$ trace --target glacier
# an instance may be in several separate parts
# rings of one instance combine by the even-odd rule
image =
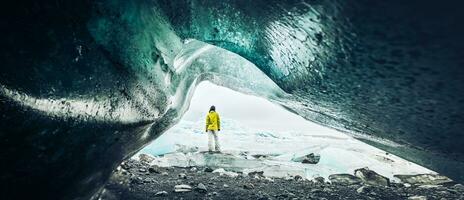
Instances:
[[[0,21],[2,27],[0,81],[0,122],[1,170],[0,181],[7,197],[26,195],[21,188],[29,188],[36,197],[51,199],[87,199],[98,193],[117,165],[134,154],[178,122],[187,110],[196,85],[205,80],[248,94],[264,97],[309,120],[338,130],[376,147],[460,181],[464,180],[464,135],[462,131],[464,124],[464,101],[463,38],[464,28],[461,22],[464,17],[458,2],[408,1],[393,0],[384,2],[363,0],[349,1],[290,0],[286,1],[269,0],[245,1],[184,0],[178,1],[156,0],[85,0],[81,1],[51,0],[39,1],[23,0],[4,7]]]
[[[366,167],[395,181],[394,174],[434,174],[435,172],[371,146],[363,143],[346,134],[340,132],[336,130],[312,123],[274,104],[263,98],[243,94],[217,86],[209,82],[202,82],[197,87],[190,104],[189,110],[185,113],[180,122],[167,131],[131,158],[138,159],[140,153],[156,156],[150,164],[165,167],[191,167],[206,166],[215,169],[221,168],[244,173],[258,171],[262,171],[266,177],[282,177],[287,178],[298,175],[307,179],[322,177],[327,179],[329,175],[342,173],[351,174],[357,169]],[[221,116],[221,129],[219,136],[222,152],[221,154],[212,154],[206,153],[208,140],[207,135],[204,131],[204,116],[209,106],[214,103]],[[321,158],[317,164],[303,164],[298,158],[311,153],[319,154]]]

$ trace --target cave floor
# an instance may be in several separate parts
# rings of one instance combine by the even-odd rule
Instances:
[[[210,172],[212,171],[202,167],[185,168],[171,167],[166,168],[151,166],[145,163],[131,159],[122,164],[113,174],[102,193],[100,199],[105,200],[127,199],[127,200],[162,199],[409,199],[464,199],[464,188],[460,184],[452,186],[436,186],[432,187],[416,186],[408,186],[398,183],[392,183],[390,187],[380,186],[365,186],[361,190],[362,184],[346,185],[331,184],[327,182],[317,182],[305,180],[299,177],[287,178],[269,178],[257,175],[251,176],[245,176],[239,175],[234,177]],[[183,184],[188,185],[192,187],[191,191],[183,192],[174,192],[175,185],[181,185]],[[204,185],[207,191],[198,189],[200,183]]]

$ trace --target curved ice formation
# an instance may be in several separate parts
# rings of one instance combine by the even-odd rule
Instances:
[[[1,40],[0,97],[0,121],[1,171],[0,182],[8,186],[6,195],[21,195],[20,188],[33,188],[31,192],[39,197],[72,199],[89,197],[99,190],[115,166],[174,124],[188,107],[189,98],[196,84],[204,79],[244,92],[265,97],[312,121],[360,136],[366,142],[461,181],[464,180],[463,147],[464,74],[462,57],[464,28],[461,21],[464,17],[455,2],[404,1],[394,0],[385,2],[364,0],[351,1],[277,0],[238,1],[190,0],[178,1],[156,0],[39,1],[25,0],[6,7],[0,25],[3,29]]]

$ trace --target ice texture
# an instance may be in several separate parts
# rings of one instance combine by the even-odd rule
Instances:
[[[0,182],[8,186],[11,195],[23,195],[22,188],[32,188],[37,198],[52,199],[87,199],[100,190],[114,168],[175,124],[186,110],[195,86],[202,81],[206,80],[250,94],[262,96],[311,121],[346,132],[372,145],[422,165],[460,181],[464,180],[463,148],[464,72],[462,65],[464,42],[463,13],[457,3],[412,0],[372,1],[367,0],[333,1],[295,0],[218,1],[214,0],[120,0],[44,1],[23,0],[4,7],[0,25],[3,29],[1,40],[0,95],[0,122],[1,170]],[[252,67],[238,57],[245,59],[257,67]]]

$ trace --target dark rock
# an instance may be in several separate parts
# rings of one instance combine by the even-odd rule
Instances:
[[[357,193],[362,194],[370,193],[372,189],[372,187],[370,186],[363,186],[359,187],[356,191]]]
[[[360,178],[363,182],[368,184],[375,185],[390,186],[390,180],[387,178],[379,174],[374,171],[370,170],[366,167],[367,168],[356,169],[355,172],[355,176]]]
[[[451,186],[451,188],[459,191],[463,191],[464,193],[464,185],[460,184],[456,184],[453,186]]]
[[[258,200],[269,200],[270,198],[265,196],[261,196],[256,199]]]
[[[143,179],[141,177],[135,176],[136,177],[131,177],[130,182],[134,184],[142,184],[143,183]]]
[[[363,181],[361,179],[357,177],[350,174],[333,174],[328,177],[332,184],[349,185],[359,184]]]
[[[130,170],[130,164],[129,166],[126,162],[122,162],[124,163],[120,163],[122,164],[120,165],[122,169],[128,170],[129,168]]]
[[[263,173],[264,175],[264,172],[262,171],[252,171],[254,172],[249,172],[248,175],[252,177],[264,177]]]
[[[168,193],[165,191],[160,191],[156,193],[155,192],[155,196],[166,196]]]
[[[178,174],[178,177],[182,179],[187,179],[187,178],[186,174],[182,173]]]
[[[134,199],[147,200],[156,197],[155,193],[167,186],[172,187],[181,183],[193,187],[181,187],[177,186],[177,192],[171,192],[162,198],[171,199],[257,199],[268,197],[272,199],[343,199],[351,200],[354,199],[406,199],[412,196],[425,196],[430,199],[444,200],[445,199],[460,199],[463,193],[462,189],[462,185],[457,184],[452,186],[432,185],[425,185],[413,186],[408,188],[404,187],[400,184],[391,183],[391,187],[387,187],[376,185],[367,185],[362,182],[359,184],[339,184],[334,182],[334,184],[315,184],[311,181],[291,181],[294,179],[282,178],[275,178],[275,182],[260,181],[263,179],[256,179],[251,176],[243,176],[240,180],[226,176],[222,177],[207,173],[204,173],[189,177],[187,183],[182,179],[178,179],[177,175],[190,170],[188,168],[158,168],[162,171],[169,170],[171,175],[167,177],[161,176],[156,177],[156,181],[149,184],[124,184],[117,176],[113,175],[109,184],[110,186],[104,188],[115,197],[111,199],[107,198],[101,200]],[[129,173],[134,174],[134,179],[141,177],[146,183],[148,178],[153,180],[154,176],[149,174],[138,175],[138,167],[134,167],[129,170]],[[214,191],[220,192],[225,195],[220,198],[216,198]],[[334,180],[334,176],[331,176],[329,180]],[[323,178],[315,178],[322,182]],[[114,174],[119,174],[120,171],[115,171]]]
[[[322,184],[325,183],[325,179],[322,177],[317,177],[313,179],[313,182]]]
[[[148,167],[148,172],[153,173],[160,174],[161,173],[157,168],[151,167],[149,169]]]
[[[202,193],[206,193],[207,191],[207,189],[205,185],[201,183],[199,183],[195,189],[197,191]]]
[[[298,181],[303,179],[303,177],[299,175],[295,175],[297,176],[294,176],[294,180]]]
[[[207,194],[209,196],[217,196],[220,194],[216,192],[212,192]]]
[[[255,186],[251,183],[246,183],[248,184],[244,184],[243,187],[245,189],[254,189]]]
[[[213,172],[214,170],[212,168],[208,167],[207,166],[204,170],[204,172]]]
[[[320,159],[320,155],[317,155],[313,153],[311,153],[307,155],[301,157],[293,158],[292,161],[299,162],[307,164],[316,164],[318,163]]]
[[[333,189],[329,187],[324,187],[322,190],[322,192],[328,193],[332,193],[333,191]]]

